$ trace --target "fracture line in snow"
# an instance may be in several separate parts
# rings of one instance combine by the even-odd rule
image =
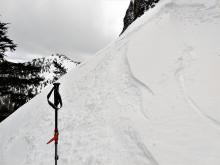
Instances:
[[[135,81],[137,84],[141,85],[141,87],[142,87],[147,90],[147,91],[153,95],[155,95],[155,94],[151,88],[147,85],[138,79],[134,76],[132,74],[132,77]]]
[[[153,95],[155,95],[152,89],[147,85],[135,77],[133,73],[132,72],[129,61],[127,56],[127,52],[129,41],[130,40],[125,40],[124,39],[123,43],[122,40],[119,41],[122,42],[125,47],[126,47],[125,56],[125,60],[127,61],[124,61],[128,64],[126,65],[129,66],[129,71],[130,69],[131,76],[133,79],[135,83],[136,83],[145,89],[150,93]]]
[[[125,61],[128,67],[129,67],[130,73],[131,78],[133,79],[135,84],[139,87],[143,88],[143,89],[148,91],[150,94],[155,95],[152,89],[147,85],[135,77],[132,72],[129,62],[128,58],[127,57],[127,52],[129,41],[130,40],[119,40],[121,41],[116,41],[120,43],[120,42],[124,43],[125,49],[126,47],[125,52]],[[142,101],[141,105],[142,103],[141,108],[141,113],[143,114],[144,118],[149,119],[149,117],[147,115],[144,110],[143,103]]]
[[[202,111],[201,109],[192,98],[188,95],[185,85],[185,80],[183,76],[184,75],[179,75],[179,80],[181,89],[186,101],[192,108],[196,112],[202,117],[208,121],[210,123],[216,128],[218,129],[219,132],[220,130],[220,122],[214,119]]]

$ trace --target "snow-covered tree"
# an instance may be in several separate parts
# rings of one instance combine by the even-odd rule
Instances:
[[[15,50],[17,45],[15,44],[14,44],[13,40],[12,40],[7,36],[8,30],[8,23],[4,23],[0,21],[0,61],[4,59],[5,53],[6,51],[11,50],[9,51],[13,51]]]

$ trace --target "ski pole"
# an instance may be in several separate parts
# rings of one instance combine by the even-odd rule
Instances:
[[[47,98],[48,103],[55,111],[55,122],[54,137],[50,139],[47,143],[48,144],[49,144],[54,141],[55,143],[55,165],[57,165],[57,162],[59,158],[58,153],[58,139],[59,135],[58,126],[58,111],[62,106],[62,101],[59,91],[59,87],[60,83],[55,83],[52,85],[54,85],[50,92],[48,93]],[[50,100],[51,95],[54,91],[54,102],[53,104]]]

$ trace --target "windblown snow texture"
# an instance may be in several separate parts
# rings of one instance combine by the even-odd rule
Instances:
[[[96,56],[62,78],[60,92],[62,96],[64,106],[59,111],[59,126],[60,130],[59,153],[59,163],[63,165],[116,165],[220,165],[220,119],[219,106],[220,80],[219,73],[220,67],[219,46],[220,40],[218,36],[220,27],[220,1],[194,0],[190,1],[178,0],[173,1],[161,0],[157,5],[131,24],[118,40],[96,54]],[[51,87],[47,89],[8,118],[0,126],[0,164],[7,165],[34,165],[38,164],[45,165],[52,164],[54,160],[54,146],[45,144],[53,136],[54,118],[54,112],[47,103],[46,96]]]

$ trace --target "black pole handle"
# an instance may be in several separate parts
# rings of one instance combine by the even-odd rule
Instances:
[[[52,85],[54,85],[50,92],[49,92],[47,96],[47,100],[49,105],[56,110],[60,109],[62,106],[62,101],[61,96],[59,92],[59,87],[60,83],[55,83]],[[51,95],[54,91],[54,102],[53,104],[50,100]]]

